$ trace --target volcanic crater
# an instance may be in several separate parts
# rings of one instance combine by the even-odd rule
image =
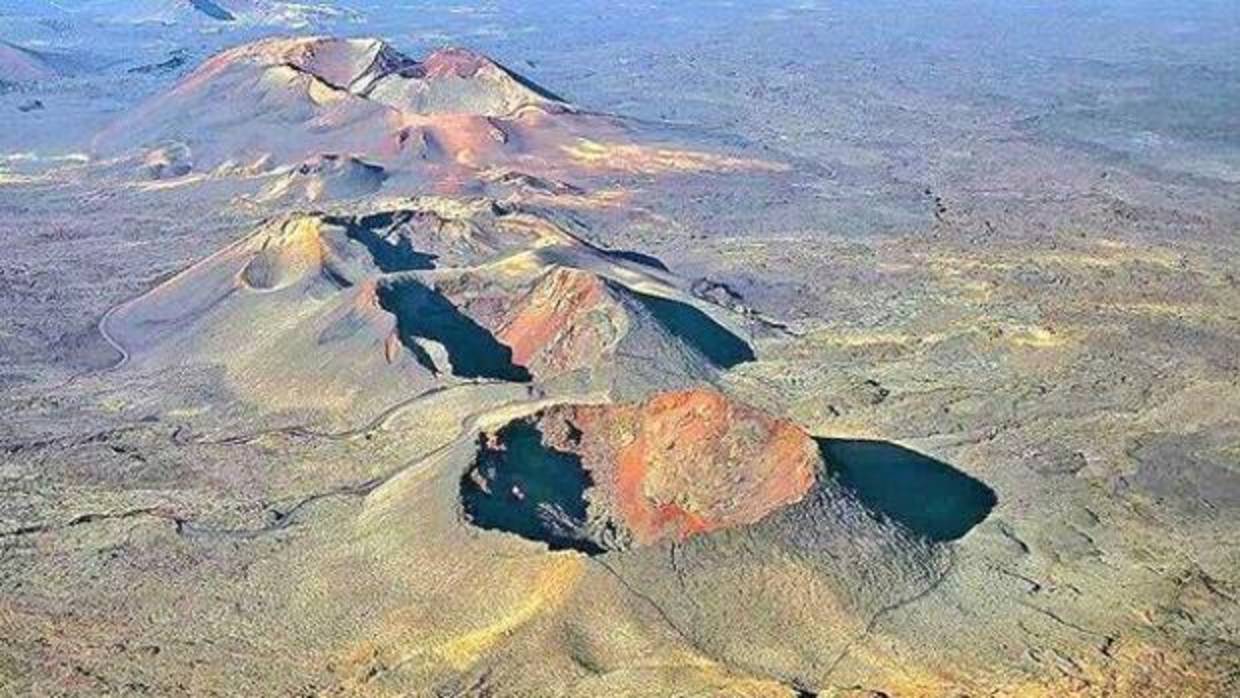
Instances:
[[[591,553],[686,539],[694,535],[755,523],[776,510],[801,500],[824,472],[823,464],[814,441],[791,422],[769,416],[713,390],[699,388],[657,394],[640,403],[555,406],[481,436],[476,461],[463,478],[461,495],[466,517],[478,527],[504,530],[545,542],[553,549],[571,548]]]
[[[250,384],[287,383],[324,388],[309,404],[329,399],[373,401],[395,392],[427,390],[442,381],[483,380],[595,386],[624,396],[712,381],[717,374],[755,356],[735,328],[743,318],[733,309],[710,306],[684,290],[691,285],[655,267],[635,263],[581,240],[567,221],[517,205],[486,199],[466,200],[422,196],[400,206],[351,215],[291,214],[266,222],[249,237],[208,258],[109,316],[106,328],[131,349],[136,362],[162,366],[191,357],[223,365],[245,391]]]

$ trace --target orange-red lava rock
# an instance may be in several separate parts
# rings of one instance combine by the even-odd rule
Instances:
[[[497,334],[499,341],[512,348],[514,363],[528,367],[535,374],[549,375],[592,364],[615,338],[608,334],[609,323],[591,323],[587,316],[593,313],[603,315],[611,302],[602,280],[593,274],[561,267],[548,274],[511,308]]]
[[[595,484],[589,494],[592,520],[605,515],[627,532],[633,544],[642,545],[664,540],[680,540],[699,533],[754,523],[777,509],[801,500],[814,484],[823,464],[814,440],[790,420],[775,418],[706,388],[658,394],[642,403],[619,405],[559,406],[544,411],[538,419],[547,447],[578,454]]]

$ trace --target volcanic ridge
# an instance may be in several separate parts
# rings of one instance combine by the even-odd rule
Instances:
[[[78,72],[81,67],[78,61],[68,56],[56,53],[34,50],[0,40],[0,86],[11,85],[19,85],[44,81],[70,76]]]
[[[115,154],[137,146],[153,146],[172,141],[185,143],[193,150],[196,168],[209,170],[227,162],[248,164],[266,156],[275,164],[293,163],[325,153],[342,153],[390,162],[426,161],[441,163],[482,164],[513,157],[534,149],[545,138],[567,142],[578,126],[568,105],[482,55],[461,49],[441,49],[418,62],[379,40],[318,38],[269,39],[231,49],[213,57],[164,94],[159,95],[100,134],[94,144],[102,154]]]
[[[96,13],[97,21],[113,23],[184,25],[206,31],[218,30],[220,26],[258,25],[300,28],[339,19],[356,19],[359,15],[350,10],[327,4],[284,2],[277,0],[126,0],[122,3],[91,3],[102,7],[87,6],[84,11]]]
[[[572,222],[496,200],[423,197],[404,201],[400,207],[350,216],[290,214],[268,221],[248,237],[206,259],[113,313],[106,329],[134,352],[134,361],[167,365],[193,356],[221,364],[254,396],[291,396],[315,405],[372,402],[393,391],[419,391],[449,379],[528,381],[593,387],[631,396],[653,387],[683,386],[710,380],[720,371],[753,358],[753,351],[736,329],[741,319],[731,310],[704,304],[683,289],[688,285],[662,269],[641,265],[585,242],[571,230]]]
[[[135,157],[170,147],[184,150],[183,163],[198,174],[250,174],[310,168],[336,170],[354,161],[365,161],[390,175],[400,173],[413,189],[430,182],[448,194],[463,181],[491,179],[496,169],[552,180],[603,173],[647,174],[772,169],[769,163],[636,142],[634,132],[622,119],[579,110],[563,99],[484,56],[462,48],[443,48],[417,61],[378,39],[268,38],[227,50],[208,60],[166,92],[153,97],[100,132],[92,142],[95,153],[106,158]],[[320,160],[327,156],[339,158],[329,165]],[[337,177],[358,178],[358,174],[336,173]]]

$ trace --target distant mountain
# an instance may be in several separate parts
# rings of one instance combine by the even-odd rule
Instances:
[[[0,0],[0,17],[45,17],[66,18],[72,15],[72,10],[63,6],[62,3],[43,0]]]
[[[116,122],[97,137],[94,147],[105,156],[176,141],[188,145],[196,170],[265,159],[271,165],[289,164],[327,153],[347,154],[374,160],[379,164],[484,166],[526,157],[564,157],[565,147],[581,135],[615,130],[606,119],[579,115],[563,100],[482,55],[461,49],[441,49],[418,61],[404,55],[378,39],[291,38],[270,39],[240,46],[213,57],[174,86]]]
[[[320,36],[266,39],[241,45],[213,56],[167,90],[146,101],[97,134],[92,149],[99,156],[145,158],[147,152],[177,144],[196,173],[268,172],[325,156],[353,157],[381,167],[391,175],[413,175],[403,181],[431,182],[458,193],[501,170],[532,181],[566,181],[600,172],[649,175],[784,169],[777,164],[643,142],[641,126],[617,117],[578,109],[559,96],[485,56],[463,48],[443,48],[416,60],[378,39],[345,39]]]

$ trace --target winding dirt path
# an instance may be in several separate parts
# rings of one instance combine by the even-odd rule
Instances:
[[[316,438],[339,441],[348,440],[384,429],[392,419],[401,413],[422,403],[451,392],[469,388],[493,385],[513,385],[506,381],[490,379],[469,379],[460,382],[435,387],[386,408],[372,419],[362,425],[341,431],[321,431],[302,424],[270,428],[247,433],[214,439],[177,435],[173,438],[178,445],[234,445],[251,443],[266,436],[281,435]],[[538,399],[541,395],[535,395],[530,399]]]
[[[120,358],[112,365],[96,372],[98,373],[107,373],[120,369],[130,361],[131,355],[128,349],[108,331],[107,324],[114,314],[125,308],[132,303],[147,294],[143,294],[139,296],[112,307],[102,316],[97,324],[98,332],[111,347],[120,354]]]

